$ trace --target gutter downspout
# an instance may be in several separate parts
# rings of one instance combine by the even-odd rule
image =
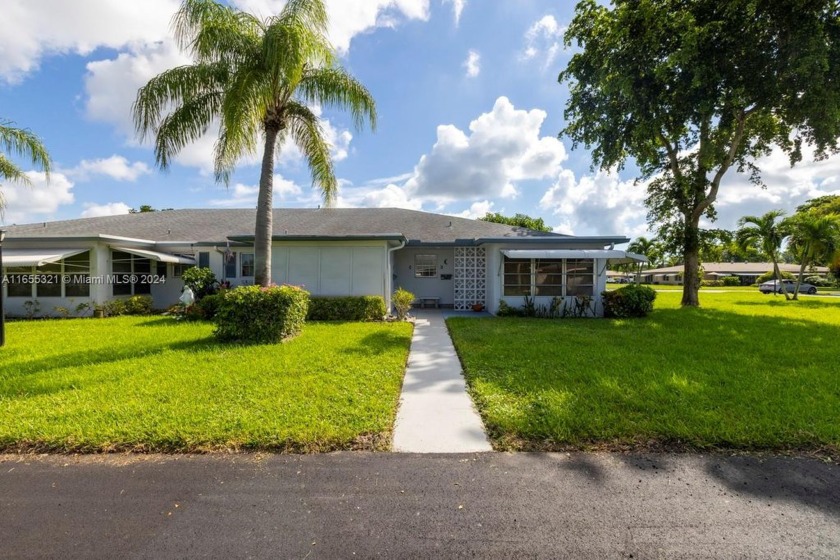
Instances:
[[[392,307],[391,302],[391,294],[393,290],[392,282],[393,278],[391,263],[391,259],[392,253],[405,247],[407,241],[403,240],[400,241],[398,246],[388,248],[386,254],[386,267],[387,271],[385,281],[385,300],[387,313],[390,315]]]

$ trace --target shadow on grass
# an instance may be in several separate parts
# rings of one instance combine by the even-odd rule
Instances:
[[[800,307],[810,309],[838,309],[840,306],[835,300],[830,300],[804,299],[787,301],[783,299],[774,299],[759,303],[746,301],[736,301],[732,303],[737,306],[758,307],[764,305],[772,307]]]
[[[488,430],[503,447],[556,450],[602,444],[644,449],[649,442],[690,449],[809,450],[840,445],[840,430],[835,420],[840,416],[836,377],[836,341],[840,339],[840,325],[767,316],[749,316],[716,309],[659,309],[646,320],[570,322],[508,319],[485,324],[449,321],[467,377]]]
[[[358,343],[352,347],[342,349],[342,353],[347,354],[361,356],[375,356],[394,352],[396,350],[407,349],[410,344],[410,338],[406,335],[387,330],[382,330],[366,335],[360,339]]]

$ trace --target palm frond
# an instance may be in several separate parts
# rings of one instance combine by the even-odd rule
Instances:
[[[286,106],[287,127],[288,135],[304,155],[313,178],[313,184],[319,188],[327,205],[331,205],[337,196],[338,186],[330,153],[330,145],[325,141],[323,130],[318,117],[311,109],[300,103],[293,101]]]
[[[0,151],[29,160],[33,166],[44,171],[48,179],[51,166],[51,160],[48,152],[38,136],[29,130],[15,127],[13,122],[2,120],[0,124]],[[7,170],[14,175],[13,167],[17,167],[8,160]],[[4,174],[2,176],[10,177]]]
[[[2,154],[0,154],[0,179],[10,182],[14,182],[28,185],[32,182],[27,175],[21,169]]]
[[[168,169],[172,159],[184,146],[197,140],[206,132],[210,124],[219,112],[223,97],[220,92],[212,92],[191,99],[164,117],[157,128],[154,151],[157,165],[162,169]]]
[[[256,141],[262,126],[262,118],[266,113],[266,100],[262,90],[263,83],[261,74],[255,69],[238,72],[229,88],[221,106],[221,122],[219,138],[214,147],[214,173],[217,181],[227,184],[236,163],[243,155],[255,153],[257,148]]]
[[[349,109],[357,129],[361,129],[367,120],[370,124],[371,128],[375,130],[377,117],[374,99],[368,89],[342,68],[334,67],[330,68],[312,68],[307,71],[298,88],[299,95],[307,104],[317,104],[340,109]]]

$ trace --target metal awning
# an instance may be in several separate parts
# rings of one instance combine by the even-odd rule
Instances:
[[[642,255],[622,250],[608,249],[603,250],[583,249],[564,249],[560,250],[502,250],[502,253],[509,258],[522,259],[606,259],[612,264],[623,264],[637,262],[648,262],[648,258]]]
[[[143,249],[119,247],[115,247],[111,246],[112,250],[124,252],[165,263],[169,263],[193,265],[196,263],[194,258]]]
[[[87,248],[81,249],[78,248],[74,249],[5,249],[2,254],[4,267],[16,267],[41,266],[47,263],[53,263],[61,260],[91,250]]]

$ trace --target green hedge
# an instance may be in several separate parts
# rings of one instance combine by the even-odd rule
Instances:
[[[275,286],[264,288],[257,286],[243,286],[225,292],[218,305],[214,321],[216,325],[215,334],[220,340],[265,343],[276,343],[300,333],[304,325],[309,305],[309,293],[299,287],[291,286]]]
[[[358,296],[324,297],[311,297],[307,320],[316,321],[382,321],[386,313],[385,299],[380,296]]]
[[[629,285],[616,290],[602,292],[605,316],[613,318],[643,317],[653,310],[653,303],[656,297],[656,291],[647,286]]]

